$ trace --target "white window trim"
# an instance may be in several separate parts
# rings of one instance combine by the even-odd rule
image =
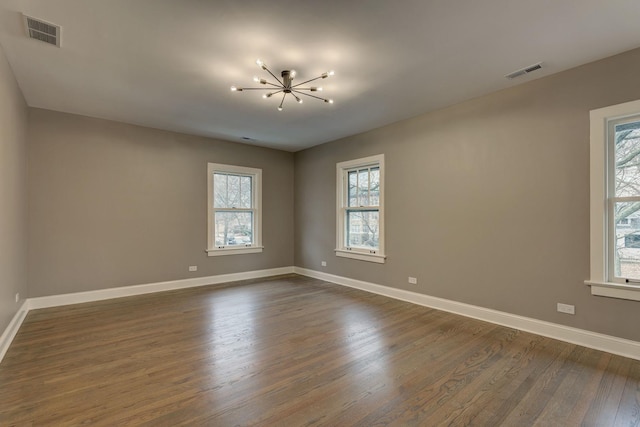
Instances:
[[[208,205],[208,241],[206,253],[210,256],[219,256],[243,254],[258,253],[263,252],[262,239],[262,169],[213,163],[208,163],[207,173]],[[215,172],[245,175],[251,175],[253,183],[252,194],[254,210],[253,239],[252,245],[239,246],[215,246],[214,231],[215,226],[214,222],[213,197],[213,175]]]
[[[594,110],[590,112],[590,252],[590,279],[584,282],[591,287],[592,295],[609,297],[640,301],[640,286],[609,282],[608,267],[607,263],[608,253],[607,231],[608,225],[607,213],[608,209],[606,185],[607,185],[608,127],[609,122],[640,114],[640,100]]]
[[[385,251],[384,224],[384,193],[385,188],[384,179],[385,175],[384,158],[384,154],[380,154],[363,158],[337,163],[336,168],[336,192],[337,196],[336,211],[336,243],[335,256],[377,263],[385,263],[386,258]],[[345,182],[346,170],[361,167],[370,166],[373,165],[378,165],[380,169],[379,225],[379,248],[376,250],[369,250],[364,248],[350,247],[345,246],[345,241],[346,223],[344,210],[346,207],[346,187]]]

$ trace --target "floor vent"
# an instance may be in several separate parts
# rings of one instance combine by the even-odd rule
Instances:
[[[29,16],[23,15],[27,33],[30,38],[38,40],[55,46],[60,47],[60,26],[55,25]]]
[[[542,63],[538,63],[515,71],[511,73],[506,75],[505,77],[509,79],[514,79],[521,76],[525,75],[538,70],[542,69]]]

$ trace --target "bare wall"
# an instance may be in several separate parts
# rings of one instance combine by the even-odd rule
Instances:
[[[640,303],[592,296],[583,281],[589,277],[589,110],[640,98],[640,49],[626,53],[411,119],[295,153],[295,265],[389,286],[639,341],[640,331],[637,326]],[[386,214],[387,263],[382,265],[335,257],[335,163],[381,153],[386,154]],[[576,316],[556,313],[556,302],[576,305]],[[407,276],[418,277],[418,285],[407,285]]]
[[[27,106],[2,49],[0,46],[0,331],[4,331],[27,295],[27,183],[26,179],[27,175],[26,163],[27,155]],[[20,293],[20,300],[16,304],[15,297],[16,293]]]
[[[29,109],[29,296],[34,297],[188,278],[289,266],[293,265],[293,154],[286,152],[174,133],[97,119],[39,109]],[[231,256],[208,257],[204,251],[207,243],[207,162],[263,168],[263,253]],[[188,273],[188,265],[198,265],[198,272]]]

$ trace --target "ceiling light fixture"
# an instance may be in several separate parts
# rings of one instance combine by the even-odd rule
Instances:
[[[255,62],[261,69],[267,71],[278,83],[269,82],[265,79],[256,77],[253,78],[254,82],[271,87],[251,87],[245,88],[232,86],[230,91],[237,92],[248,90],[266,90],[271,92],[263,94],[264,100],[281,93],[283,94],[281,101],[278,107],[279,112],[283,110],[283,105],[287,95],[292,95],[299,104],[304,100],[297,95],[302,95],[317,99],[330,104],[335,102],[331,99],[326,99],[306,92],[321,92],[323,87],[308,86],[310,87],[300,87],[303,85],[317,80],[326,78],[334,75],[334,71],[325,72],[319,76],[295,85],[292,84],[296,74],[296,70],[283,70],[281,73],[282,80],[272,73],[264,63],[259,59]]]

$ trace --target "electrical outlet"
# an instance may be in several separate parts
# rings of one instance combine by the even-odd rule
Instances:
[[[408,283],[411,284],[417,284],[417,278],[413,277],[408,277]]]
[[[20,299],[20,295],[21,294],[17,293],[15,295],[15,302],[17,303]]]
[[[326,267],[327,265],[326,261],[322,261],[321,264],[321,266]]]
[[[197,266],[189,266],[188,270],[191,272],[197,271]]]
[[[575,307],[576,306],[567,304],[557,303],[557,311],[563,313],[574,315],[575,313]]]

